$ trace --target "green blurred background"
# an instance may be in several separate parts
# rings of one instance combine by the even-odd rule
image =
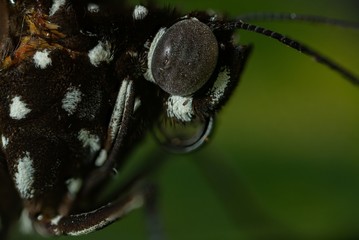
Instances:
[[[216,131],[209,144],[198,152],[184,156],[166,156],[169,160],[154,176],[160,187],[160,211],[167,239],[293,239],[297,236],[301,239],[359,239],[359,89],[350,84],[336,73],[289,48],[279,44],[275,41],[252,33],[240,31],[240,43],[253,43],[255,47],[236,93],[218,117]],[[359,5],[357,1],[315,0],[274,0],[270,1],[200,0],[157,1],[164,6],[170,4],[186,12],[196,9],[213,9],[235,16],[243,13],[265,11],[306,13],[351,20],[359,22]],[[359,76],[359,31],[315,24],[280,22],[257,22],[263,26],[284,33],[311,46],[352,70]],[[76,239],[148,239],[143,211],[137,210],[124,219],[98,232]],[[152,139],[148,138],[147,143],[133,155],[133,162],[143,158],[157,147]],[[14,235],[12,239],[42,239],[35,236]],[[74,239],[61,236],[61,240]]]

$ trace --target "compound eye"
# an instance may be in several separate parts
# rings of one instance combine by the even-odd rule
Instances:
[[[193,94],[203,86],[208,80],[216,67],[218,55],[218,43],[216,38],[209,27],[196,19],[187,19],[176,23],[167,30],[158,41],[152,56],[151,71],[155,82],[165,91],[172,95],[185,96]]]

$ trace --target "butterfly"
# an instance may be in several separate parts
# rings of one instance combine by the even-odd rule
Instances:
[[[339,73],[350,82],[357,84],[359,79],[351,72],[309,47],[279,33],[247,23],[259,17],[255,15],[245,15],[232,20],[219,14],[199,11],[187,14],[150,4],[146,6],[107,1],[56,1],[2,1],[1,52],[1,127],[2,141],[1,176],[5,192],[10,196],[1,203],[2,234],[6,236],[8,227],[19,218],[21,212],[31,221],[34,229],[45,235],[81,235],[100,229],[123,217],[129,212],[151,201],[154,190],[142,181],[143,177],[157,162],[146,165],[125,181],[107,198],[100,193],[116,174],[120,175],[131,154],[149,129],[157,129],[155,136],[167,150],[177,152],[191,152],[207,141],[213,128],[216,114],[227,102],[238,83],[240,76],[248,64],[253,47],[232,42],[235,31],[240,29],[265,35],[308,55]],[[356,24],[319,17],[285,14],[268,17],[311,21],[358,28]],[[194,134],[182,134],[183,128],[196,130]]]

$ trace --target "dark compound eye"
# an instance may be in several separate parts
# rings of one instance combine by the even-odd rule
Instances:
[[[209,27],[196,19],[186,19],[175,24],[165,31],[156,44],[151,57],[150,64],[153,80],[165,91],[173,95],[185,96],[193,94],[205,84],[212,74],[217,64],[218,52],[218,44],[216,38]]]

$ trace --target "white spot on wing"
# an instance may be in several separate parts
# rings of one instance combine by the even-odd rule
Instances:
[[[218,104],[219,101],[223,95],[230,81],[230,71],[228,68],[224,68],[223,71],[220,72],[213,86],[210,91],[210,95],[212,99],[211,101],[212,105]]]
[[[158,43],[161,38],[166,31],[166,28],[161,28],[157,33],[152,42],[150,46],[150,47],[147,58],[148,62],[148,68],[145,74],[144,75],[145,79],[151,82],[155,82],[152,71],[152,62],[153,54]]]
[[[193,101],[192,97],[172,96],[168,98],[167,103],[167,115],[172,118],[175,118],[183,122],[188,122],[192,120],[192,116],[194,115],[192,103]]]
[[[53,0],[53,4],[50,9],[49,14],[51,16],[57,12],[61,7],[65,5],[66,1],[64,0]]]
[[[113,55],[111,49],[111,45],[110,43],[106,41],[106,42],[99,41],[98,46],[97,44],[94,48],[89,51],[88,56],[90,60],[91,64],[97,67],[100,63],[105,62],[110,63],[113,59]]]
[[[132,15],[134,20],[140,20],[144,19],[147,15],[148,13],[148,9],[145,7],[141,5],[139,5],[135,6],[135,7]]]
[[[7,149],[6,148],[9,143],[9,139],[7,138],[3,135],[1,136],[2,144],[3,149]]]
[[[52,65],[52,60],[49,56],[50,51],[49,51],[46,49],[42,51],[38,51],[34,54],[33,58],[35,65],[36,68],[45,69],[49,66]]]
[[[76,110],[78,106],[82,99],[82,94],[80,90],[78,88],[74,87],[69,87],[63,99],[62,100],[62,108],[69,114],[67,115],[72,115]]]
[[[24,199],[29,199],[33,197],[34,193],[33,185],[34,181],[34,176],[35,170],[33,166],[33,161],[30,157],[30,153],[29,152],[25,152],[24,156],[18,160],[17,168],[17,172],[15,174],[15,180],[16,186],[19,192],[21,197]]]
[[[91,134],[88,130],[84,129],[81,129],[78,134],[78,138],[81,143],[82,143],[83,147],[89,147],[92,153],[93,152],[98,152],[96,151],[100,150],[100,139],[97,135]]]
[[[31,112],[31,109],[28,108],[26,103],[25,103],[22,101],[20,96],[15,96],[12,100],[12,101],[9,107],[10,107],[10,117],[16,120],[19,120],[25,118],[27,114]]]
[[[87,7],[87,10],[92,13],[97,13],[101,10],[100,9],[99,5],[93,3],[89,3]]]

